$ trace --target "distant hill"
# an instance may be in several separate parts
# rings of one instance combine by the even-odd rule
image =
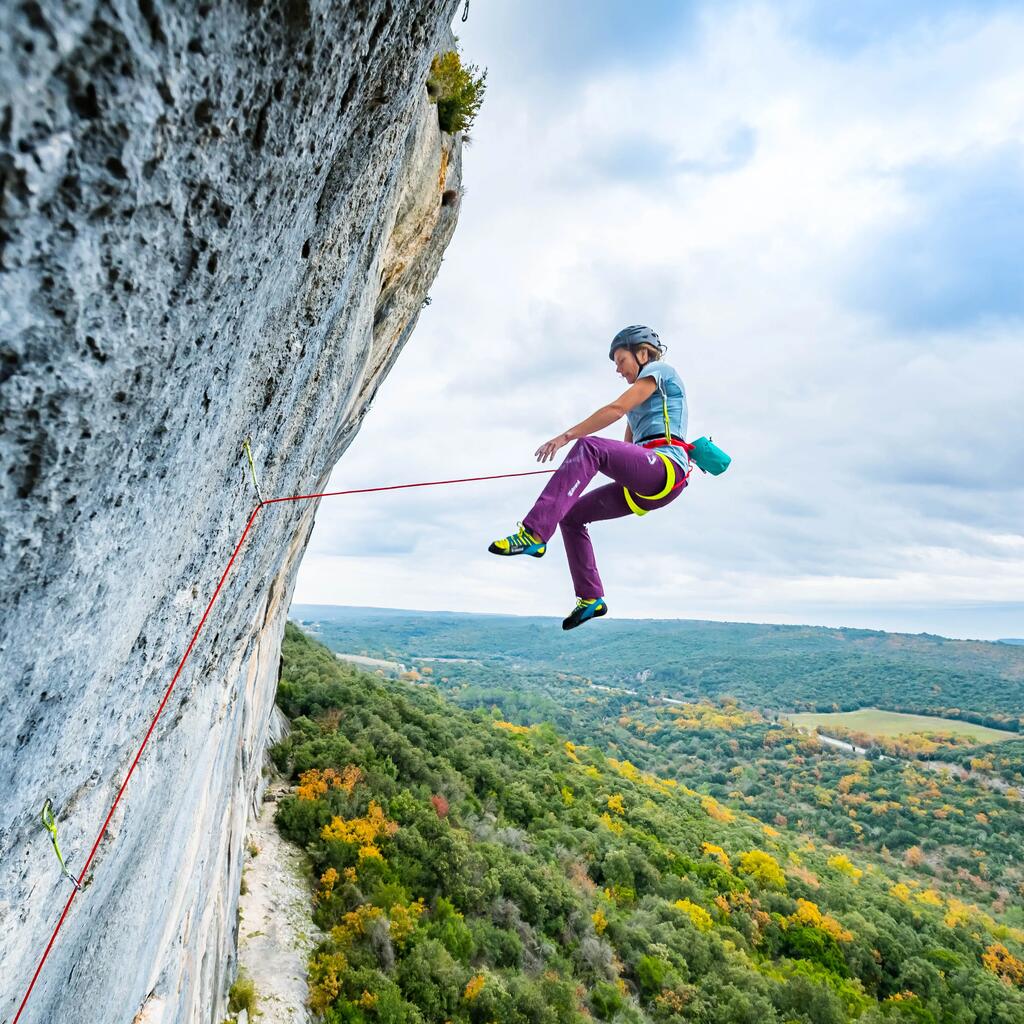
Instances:
[[[409,611],[296,604],[291,609],[292,617],[319,624],[319,636],[334,649],[383,657],[470,657],[490,663],[573,674],[645,693],[688,700],[729,695],[757,707],[785,710],[844,711],[873,706],[896,711],[941,715],[1020,732],[1024,710],[1024,644],[955,640],[928,634],[898,634],[872,630],[688,620],[606,620],[566,634],[552,618]]]
[[[1002,638],[997,641],[999,643],[1013,645],[1024,645],[1024,638]]]

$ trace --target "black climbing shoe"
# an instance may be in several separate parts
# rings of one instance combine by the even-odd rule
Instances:
[[[588,599],[578,599],[576,606],[570,615],[562,621],[562,630],[570,630],[594,618],[604,616],[608,610],[607,605],[603,598]]]

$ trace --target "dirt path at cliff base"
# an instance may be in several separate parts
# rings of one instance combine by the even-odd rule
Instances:
[[[257,819],[250,824],[246,839],[245,894],[240,897],[240,918],[238,951],[239,971],[252,979],[256,990],[258,1024],[309,1024],[311,1017],[307,1008],[307,963],[310,951],[322,937],[311,919],[310,893],[306,879],[306,861],[303,853],[279,835],[273,821],[278,801],[289,789],[282,780],[274,780],[268,790]]]

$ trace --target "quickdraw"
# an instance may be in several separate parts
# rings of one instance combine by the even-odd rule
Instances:
[[[82,887],[69,870],[59,848],[55,816],[52,807],[52,801],[47,797],[42,809],[41,816],[42,823],[49,832],[54,850],[60,864],[62,872],[79,891]]]
[[[260,505],[265,504],[258,481],[250,445],[250,439],[246,438],[242,445],[248,460],[252,483]]]

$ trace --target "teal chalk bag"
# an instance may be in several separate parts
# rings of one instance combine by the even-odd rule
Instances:
[[[731,457],[713,443],[710,437],[701,437],[692,443],[688,453],[690,458],[702,472],[717,476],[725,472],[731,462]]]

